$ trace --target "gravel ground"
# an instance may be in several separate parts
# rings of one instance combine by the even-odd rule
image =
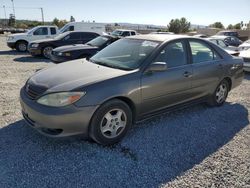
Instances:
[[[248,112],[250,108],[250,75],[246,75],[242,85],[230,93],[227,104],[219,108],[209,108],[202,104],[152,118],[136,125],[122,142],[114,147],[102,147],[96,144],[79,139],[81,138],[53,139],[42,136],[27,126],[21,116],[20,111],[20,106],[18,101],[19,91],[27,79],[31,75],[38,69],[50,66],[49,61],[39,58],[33,58],[28,55],[9,50],[5,43],[5,37],[1,36],[0,41],[0,168],[0,188],[11,187],[228,187],[250,187],[250,129],[249,120],[250,116]]]

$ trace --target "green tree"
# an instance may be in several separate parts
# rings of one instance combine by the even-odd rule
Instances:
[[[59,19],[55,18],[54,18],[52,22],[52,24],[58,26],[59,22]]]
[[[241,29],[241,23],[238,23],[234,25],[234,29]]]
[[[224,25],[220,22],[216,22],[210,25],[208,26],[215,28],[224,29]]]
[[[172,19],[168,25],[168,31],[173,32],[177,34],[180,33],[184,33],[189,31],[190,26],[190,22],[187,21],[186,18],[182,17],[184,18],[178,19]]]
[[[229,24],[227,28],[228,29],[233,29],[235,27],[231,24]]]

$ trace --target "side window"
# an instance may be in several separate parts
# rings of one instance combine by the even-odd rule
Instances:
[[[50,28],[51,35],[55,35],[56,33],[56,28]]]
[[[82,36],[82,38],[93,39],[97,37],[97,34],[93,33],[83,33]]]
[[[131,35],[136,35],[136,33],[135,32],[131,32]]]
[[[210,61],[216,60],[221,58],[212,50],[212,49],[202,42],[194,41],[190,41],[191,52],[192,54],[193,63],[198,63]]]
[[[187,64],[186,52],[185,51],[184,43],[180,41],[176,42],[173,42],[167,45],[160,53],[156,59],[155,62],[166,62],[168,67],[169,68],[181,66]]]
[[[42,28],[39,28],[35,31],[34,31],[33,35],[48,35],[48,28],[44,27],[40,27]]]
[[[130,32],[126,31],[125,30],[122,34],[123,37],[130,36]]]
[[[69,29],[69,31],[74,31],[74,26],[70,26]]]
[[[69,40],[80,40],[81,38],[80,33],[70,33],[69,35],[69,37],[70,35]]]

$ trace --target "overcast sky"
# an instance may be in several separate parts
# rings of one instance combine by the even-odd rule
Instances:
[[[200,0],[122,0],[68,0],[14,0],[16,15],[16,19],[24,19],[41,20],[41,13],[38,7],[43,7],[44,11],[45,21],[51,21],[56,17],[60,19],[65,19],[69,20],[70,16],[73,15],[77,21],[91,21],[95,20],[97,22],[120,22],[139,23],[146,24],[167,25],[172,18],[186,17],[192,24],[208,25],[217,21],[221,21],[226,26],[229,24],[235,24],[241,21],[248,22],[250,19],[250,0],[208,0],[206,1]],[[4,12],[3,5],[5,5],[7,16],[13,12],[11,6],[11,0],[0,0],[0,18],[4,18]]]

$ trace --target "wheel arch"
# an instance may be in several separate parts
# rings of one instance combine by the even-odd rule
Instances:
[[[20,39],[16,41],[15,44],[15,48],[17,44],[21,42],[24,42],[28,44],[29,42],[24,39]]]
[[[230,77],[226,77],[222,80],[226,80],[228,82],[229,86],[229,92],[231,90],[232,86],[232,81]]]

